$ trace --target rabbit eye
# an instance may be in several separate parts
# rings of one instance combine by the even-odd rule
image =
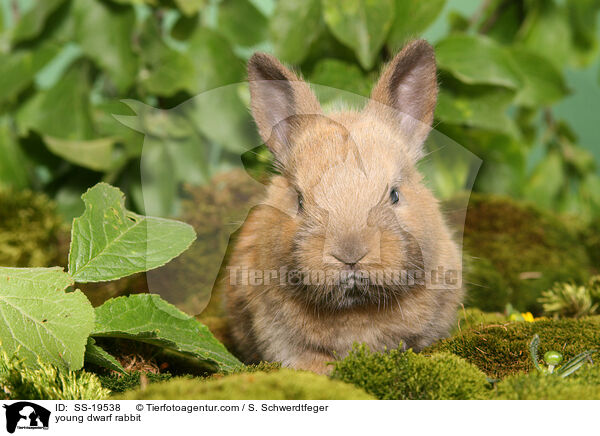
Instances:
[[[392,188],[392,189],[390,192],[390,200],[392,204],[396,204],[399,202],[400,198],[399,194],[396,188]]]
[[[297,195],[298,206],[298,210],[299,212],[303,211],[304,208],[304,204],[302,194],[298,192]]]

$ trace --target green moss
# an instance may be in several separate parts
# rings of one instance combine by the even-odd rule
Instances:
[[[588,227],[583,233],[582,238],[583,240],[594,269],[596,273],[600,273],[600,215],[592,221]]]
[[[566,360],[580,353],[589,349],[597,348],[600,343],[600,316],[579,319],[543,320],[532,322],[513,322],[501,326],[495,325],[484,325],[463,331],[455,336],[441,341],[425,349],[423,353],[428,354],[440,352],[449,352],[461,357],[474,365],[493,378],[503,378],[509,375],[521,372],[528,372],[533,369],[528,350],[531,339],[537,333],[540,337],[540,344],[539,355],[543,355],[547,350],[561,350]]]
[[[584,285],[577,285],[573,283],[556,283],[553,288],[543,292],[542,296],[539,300],[542,304],[545,315],[557,317],[572,317],[576,318],[594,315],[598,313],[600,306],[600,276],[594,276]]]
[[[441,353],[428,357],[408,351],[392,350],[386,353],[373,353],[364,345],[356,345],[346,358],[336,363],[332,377],[353,384],[380,399],[472,399],[485,397],[490,385],[485,376],[479,369],[454,355],[447,353]]]
[[[477,308],[471,307],[459,310],[457,320],[457,326],[452,330],[452,335],[459,333],[466,329],[481,328],[488,325],[503,325],[509,322],[509,319],[504,314],[496,312],[485,312]]]
[[[39,362],[39,368],[30,368],[14,356],[8,356],[4,351],[0,351],[0,399],[23,400],[96,400],[108,398],[109,391],[101,386],[100,382],[96,375],[83,371],[62,371],[53,366]]]
[[[61,259],[59,247],[61,240],[66,233],[63,228],[62,220],[57,214],[55,204],[42,194],[25,191],[20,191],[0,189],[0,266],[29,267],[38,267],[62,264],[65,259]]]
[[[600,365],[588,365],[583,367],[573,374],[565,378],[553,375],[543,374],[536,371],[526,374],[519,374],[510,376],[498,383],[492,394],[490,399],[531,400],[583,400],[600,399]]]
[[[372,397],[360,389],[337,380],[332,380],[325,376],[302,371],[294,371],[287,368],[267,373],[263,372],[237,374],[203,381],[198,379],[191,380],[177,378],[168,382],[150,385],[144,390],[131,391],[115,398],[132,400],[185,399],[221,400],[241,399],[252,400],[301,400],[352,399],[357,400],[372,399]]]
[[[537,300],[542,292],[552,287],[555,282],[570,281],[583,282],[588,278],[592,270],[587,251],[581,242],[578,232],[570,227],[558,217],[538,209],[531,205],[517,202],[507,197],[477,194],[471,195],[464,226],[463,244],[466,266],[464,280],[468,293],[467,303],[487,311],[503,310],[506,304],[510,303],[519,310],[541,313],[541,305]],[[462,228],[460,212],[449,212],[450,223],[456,228]],[[458,211],[463,200],[457,199],[446,204],[448,211]]]
[[[103,387],[109,390],[113,393],[120,393],[137,388],[140,386],[142,375],[148,383],[154,383],[163,382],[171,379],[172,375],[169,373],[145,373],[137,371],[124,374],[120,374],[98,375],[99,379]]]

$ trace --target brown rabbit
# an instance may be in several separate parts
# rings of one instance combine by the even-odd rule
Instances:
[[[372,349],[396,348],[401,343],[417,351],[448,334],[462,298],[460,253],[441,215],[436,199],[423,184],[416,167],[432,122],[437,93],[436,66],[432,47],[424,41],[416,41],[407,45],[389,64],[374,89],[370,101],[362,111],[347,111],[325,115],[309,86],[270,55],[257,53],[250,59],[248,67],[253,114],[261,136],[275,157],[280,173],[272,178],[265,202],[252,210],[240,231],[223,280],[230,328],[238,353],[247,361],[280,361],[284,366],[321,372],[329,370],[326,363],[344,356],[355,342],[365,343]]]

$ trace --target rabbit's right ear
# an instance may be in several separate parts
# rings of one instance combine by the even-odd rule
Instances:
[[[294,133],[303,128],[303,115],[313,115],[322,113],[321,108],[315,96],[308,85],[280,63],[276,58],[264,53],[255,53],[248,62],[248,77],[250,86],[252,114],[258,126],[259,132],[265,143],[277,158],[281,159],[291,144]]]

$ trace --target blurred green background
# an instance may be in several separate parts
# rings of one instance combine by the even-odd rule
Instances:
[[[180,110],[169,114],[147,108],[170,109],[207,90],[244,81],[246,60],[257,50],[270,52],[302,72],[308,81],[367,96],[381,68],[408,39],[422,36],[435,45],[439,69],[440,91],[435,128],[484,160],[474,187],[475,191],[505,194],[532,202],[545,209],[574,215],[586,223],[600,212],[599,56],[598,52],[600,0],[375,0],[0,0],[0,185],[44,192],[54,199],[66,220],[80,213],[82,192],[102,179],[119,187],[126,193],[132,209],[143,209],[143,196],[157,214],[170,215],[177,213],[177,197],[183,183],[205,184],[218,172],[236,165],[245,145],[257,143],[247,109],[248,92],[239,84],[214,113]],[[150,162],[160,162],[164,170],[153,173],[148,191],[141,195],[140,158],[143,146]],[[265,149],[247,154],[243,163],[250,169],[263,170],[271,157]],[[219,119],[235,120],[236,128],[214,131]],[[461,190],[446,168],[450,191]],[[319,93],[324,103],[336,99],[335,93]],[[136,116],[137,122],[125,117],[118,121],[113,115]]]

